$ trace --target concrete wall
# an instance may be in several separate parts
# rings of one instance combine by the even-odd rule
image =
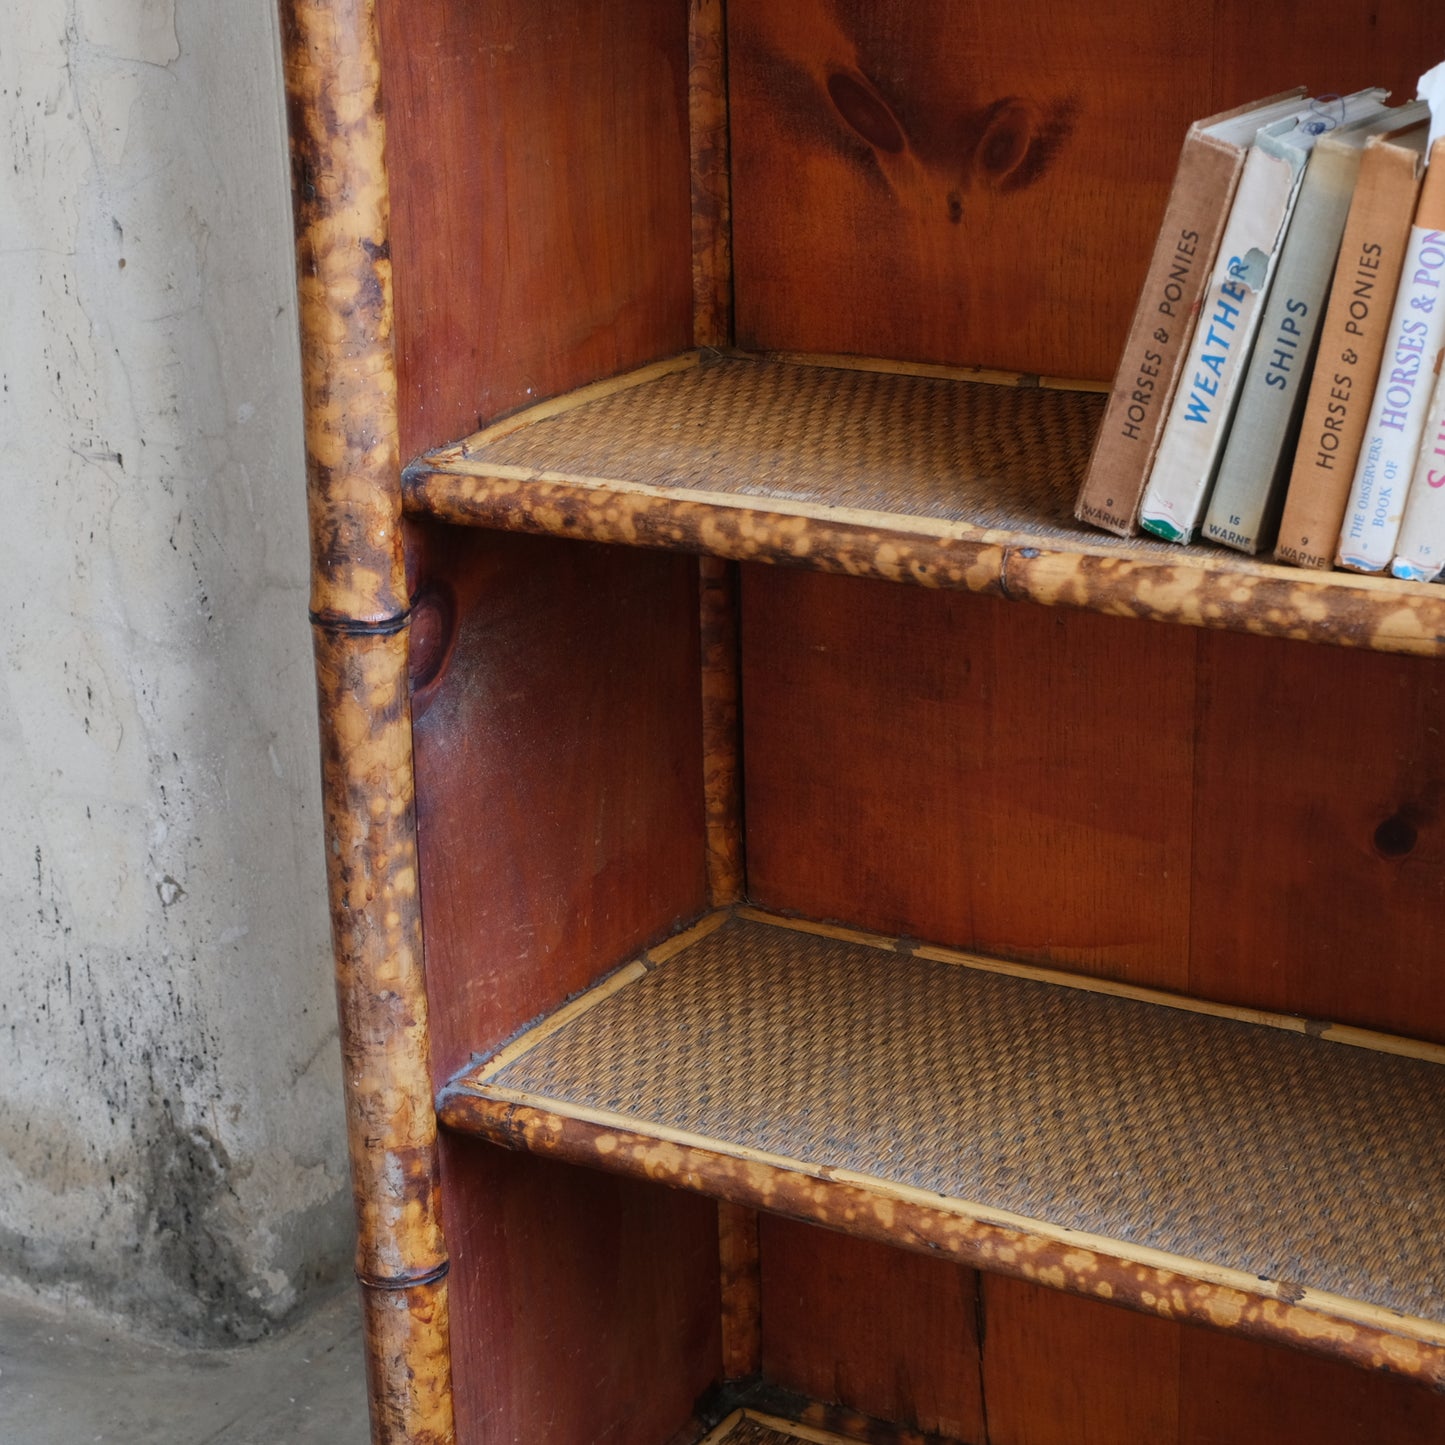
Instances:
[[[307,625],[301,424],[277,25],[272,0],[27,0],[7,8],[0,46],[0,109],[8,129],[0,191],[0,647],[0,901],[0,1278],[100,1305],[199,1339],[250,1338],[290,1312],[312,1284],[346,1269],[349,1223],[321,856],[314,712]]]

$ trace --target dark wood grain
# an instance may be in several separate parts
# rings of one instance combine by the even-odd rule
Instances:
[[[1243,1440],[1283,1442],[1287,1445],[1426,1445],[1445,1438],[1445,1397],[1417,1383],[1291,1352],[1270,1345],[1234,1340],[1197,1329],[1181,1328],[1178,1445],[1234,1445]]]
[[[1346,654],[1238,637],[1201,640],[1189,992],[1436,1040],[1445,1039],[1445,748],[1441,743],[1445,672],[1439,662]]]
[[[1192,639],[1188,632],[846,579],[744,567],[743,590],[746,803],[750,892],[760,904],[1021,959],[1046,960],[1153,986],[1183,988],[1187,981],[1188,886],[1193,714]]]
[[[459,436],[512,408],[686,347],[693,337],[692,244],[689,193],[687,9],[675,0],[641,0],[627,7],[625,23],[606,0],[414,0],[381,7],[388,159],[394,177],[392,251],[395,267],[401,448],[405,457]]]
[[[694,559],[597,546],[438,530],[429,534],[417,566],[418,610],[436,615],[434,643],[414,698],[419,854],[427,935],[433,1071],[438,1084],[474,1053],[488,1049],[705,907],[697,568]]]
[[[1209,76],[1202,68],[1179,65],[1201,28],[1195,10],[1136,1],[1104,7],[950,3],[905,7],[825,0],[781,6],[761,0],[736,0],[730,9],[734,136],[734,248],[738,337],[742,345],[907,357],[1103,379],[1111,374],[1147,260],[1184,128],[1209,108]]]
[[[1301,82],[1328,93],[1382,83],[1408,99],[1419,72],[1445,51],[1445,19],[1438,6],[1395,0],[1365,7],[1348,0],[1260,8],[1242,0],[1202,8],[1126,0],[1108,6],[974,3],[966,0],[907,7],[848,0],[732,0],[730,17],[734,178],[734,249],[738,338],[745,346],[894,356],[1104,379],[1112,373],[1158,226],[1183,135],[1191,120]]]
[[[1416,95],[1418,77],[1445,53],[1445,8],[1412,0],[1374,0],[1366,6],[1354,0],[1310,0],[1308,23],[1304,23],[1305,8],[1295,3],[1261,8],[1247,0],[1213,0],[1210,64],[1214,90],[1223,104],[1273,92],[1282,85],[1302,84],[1314,95],[1343,94],[1374,85],[1389,89],[1391,104],[1398,105]]]
[[[987,1274],[980,1279],[985,1312],[983,1365],[990,1445],[1160,1445],[1178,1439],[1180,1326],[1085,1300],[1066,1297],[1022,1281]],[[1236,1440],[1257,1438],[1241,1433]]]
[[[1125,1313],[1105,1305],[1061,1296],[1018,1281],[985,1276],[986,1324],[984,1362],[990,1445],[1137,1445],[1140,1441],[1203,1445],[1229,1445],[1260,1439],[1294,1445],[1421,1445],[1445,1435],[1445,1400],[1420,1384],[1255,1342]]]
[[[672,1438],[691,1416],[694,1401],[720,1377],[717,1211],[712,1201],[443,1136],[447,1231],[453,1254],[452,1303],[457,1429],[463,1445],[499,1442],[648,1445]]]
[[[959,1265],[836,1234],[774,1216],[761,1217],[763,1374],[770,1383],[929,1433],[970,1442],[985,1439],[975,1325],[977,1273]]]

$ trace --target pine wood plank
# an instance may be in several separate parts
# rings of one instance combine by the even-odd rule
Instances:
[[[766,1214],[761,1218],[764,1374],[771,1383],[912,1428],[968,1442],[987,1439],[980,1386],[976,1314],[978,1275],[963,1266],[847,1237]]]
[[[1106,379],[1111,377],[1167,195],[1181,139],[1190,121],[1301,81],[1324,94],[1384,83],[1398,100],[1413,95],[1417,74],[1445,50],[1445,22],[1436,6],[1393,0],[1364,11],[1352,0],[1318,0],[1306,25],[1290,6],[1262,11],[1241,0],[1200,9],[1128,0],[1108,6],[997,6],[959,0],[908,9],[825,0],[779,6],[760,0],[734,0],[730,12],[738,338],[758,349],[850,352]]]
[[[1097,1302],[1057,1294],[1026,1282],[989,1275],[981,1277],[985,1325],[982,1363],[990,1445],[1138,1445],[1177,1441],[1179,1426],[1179,1360],[1181,1325],[1119,1310]],[[1243,1350],[1266,1348],[1248,1341]],[[1243,1430],[1235,1439],[1255,1438]]]
[[[1190,992],[1440,1041],[1445,1035],[1445,757],[1440,731],[1445,677],[1438,662],[1279,646],[1262,639],[1209,637],[1201,642],[1192,898]]]
[[[1211,7],[1210,66],[1215,94],[1244,100],[1273,92],[1284,64],[1289,66],[1289,84],[1304,84],[1313,95],[1344,94],[1369,86],[1386,86],[1396,106],[1416,94],[1417,78],[1445,52],[1445,11],[1410,0],[1379,0],[1365,9],[1349,0],[1312,0],[1310,25],[1300,25],[1300,15],[1286,7],[1257,8],[1247,0],[1215,0]],[[1210,105],[1201,115],[1220,108]]]
[[[985,5],[963,0],[907,9],[818,0],[786,6],[738,0],[731,7],[737,332],[744,346],[849,352],[1101,378],[1112,374],[1184,128],[1197,115],[1209,113],[1207,70],[1178,63],[1194,46],[1199,23],[1191,10],[1136,1],[1107,7],[1052,7]],[[1042,240],[1051,255],[1047,268],[1033,260]]]
[[[445,1224],[454,1264],[451,1273],[456,1417],[460,1441],[615,1441],[619,1445],[653,1445],[673,1437],[691,1417],[695,1400],[717,1379],[720,1353],[715,1206],[707,1199],[502,1151],[454,1137],[444,1140]]]
[[[1230,1445],[1242,1439],[1272,1440],[1285,1445],[1424,1445],[1445,1437],[1445,1398],[1415,1382],[1351,1368],[1336,1362],[1259,1343],[1235,1340],[1188,1328],[1180,1330],[1179,1445]],[[1121,1361],[1120,1377],[1135,1378]]]
[[[402,454],[407,457],[467,433],[515,408],[692,345],[693,307],[689,181],[687,10],[676,0],[637,0],[619,25],[616,8],[602,0],[418,0],[380,7],[389,168],[393,177],[391,257],[394,265]]]
[[[413,695],[420,873],[427,934],[433,1070],[440,1081],[480,1048],[492,1047],[589,985],[647,943],[664,939],[705,907],[696,567],[689,559],[511,537],[435,530],[422,536],[415,568],[422,594],[446,598],[439,668]]]
[[[1018,609],[983,599],[753,567],[743,577],[746,803],[750,888],[759,904],[886,932],[905,932],[1000,956],[1046,962],[1135,983],[1183,991],[1186,982],[1194,682],[1175,654],[1190,638],[1177,630],[1132,628],[1109,620]]]

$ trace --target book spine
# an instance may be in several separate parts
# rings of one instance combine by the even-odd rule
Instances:
[[[1367,146],[1342,245],[1290,478],[1275,557],[1296,566],[1319,569],[1331,568],[1368,419],[1374,383],[1378,376],[1411,228],[1423,167],[1419,152],[1382,141]]]
[[[1226,442],[1203,530],[1208,539],[1253,555],[1269,541],[1297,431],[1326,292],[1335,264],[1360,155],[1358,147],[1322,144],[1309,163],[1263,311],[1258,338],[1242,383],[1237,412]]]
[[[1391,568],[1393,575],[1403,579],[1428,582],[1436,580],[1445,570],[1445,366],[1436,378],[1424,428],[1422,445],[1411,482],[1396,555]]]
[[[1287,159],[1270,153],[1257,144],[1248,155],[1197,326],[1141,506],[1140,518],[1143,528],[1170,541],[1190,541],[1195,536],[1233,410],[1277,252],[1280,233],[1288,217],[1300,173]]]
[[[1366,573],[1387,570],[1393,557],[1405,505],[1406,492],[1420,444],[1445,321],[1445,301],[1440,294],[1445,275],[1445,229],[1413,225],[1400,285],[1338,545],[1337,560],[1341,567]],[[1422,196],[1421,211],[1429,198],[1445,203],[1445,165],[1439,172],[1427,173],[1426,188],[1439,193],[1437,197]]]
[[[1139,505],[1182,368],[1246,154],[1245,149],[1203,134],[1194,126],[1185,139],[1165,215],[1075,509],[1077,519],[1126,537],[1137,532]]]

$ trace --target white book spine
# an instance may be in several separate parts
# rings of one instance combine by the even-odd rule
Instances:
[[[1423,432],[1423,440],[1412,478],[1392,572],[1398,578],[1427,582],[1436,580],[1445,570],[1445,366],[1436,378]]]
[[[1445,232],[1416,226],[1412,230],[1387,342],[1339,541],[1338,562],[1343,567],[1367,573],[1386,570],[1394,557],[1409,485],[1422,438],[1445,325]]]
[[[1141,523],[1146,529],[1171,540],[1190,541],[1197,530],[1218,462],[1277,256],[1279,239],[1294,201],[1302,169],[1256,145],[1248,157],[1188,355],[1141,507]]]
[[[1350,147],[1317,146],[1305,175],[1261,319],[1257,340],[1241,383],[1236,414],[1225,442],[1203,529],[1207,539],[1252,554],[1258,551],[1274,515],[1291,438],[1297,430],[1325,296],[1334,270],[1349,201],[1359,167],[1361,136]]]

